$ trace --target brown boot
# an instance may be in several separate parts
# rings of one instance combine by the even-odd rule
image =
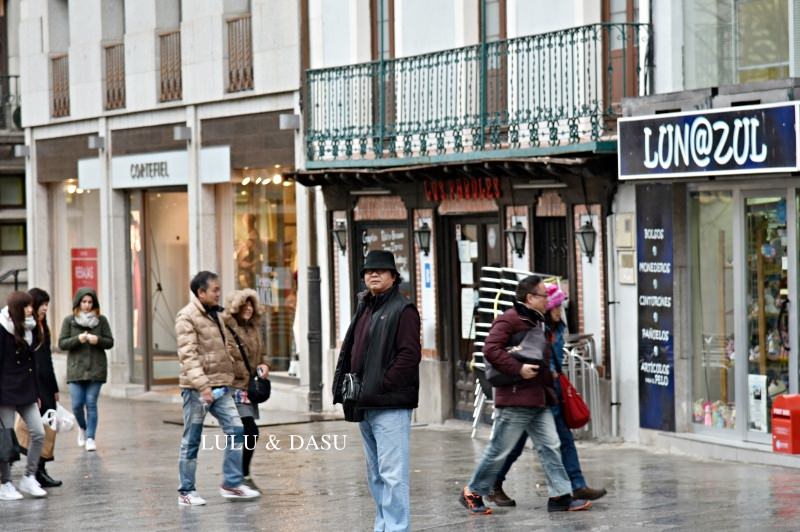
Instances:
[[[502,483],[496,483],[493,488],[491,492],[487,497],[488,501],[492,502],[498,506],[503,507],[516,506],[515,500],[510,498],[503,490]]]
[[[573,492],[573,498],[577,499],[596,500],[602,497],[607,494],[607,490],[603,488],[599,489],[594,489],[587,486],[578,489]]]

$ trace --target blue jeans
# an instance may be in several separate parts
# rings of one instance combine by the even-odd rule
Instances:
[[[526,433],[532,438],[548,482],[549,497],[558,497],[572,492],[569,478],[563,466],[559,449],[560,443],[552,413],[549,407],[538,408],[520,407],[502,407],[497,409],[499,413],[496,422],[493,437],[468,485],[469,490],[482,496],[489,495],[500,470],[514,447]]]
[[[98,409],[97,407],[99,394],[103,383],[96,381],[76,381],[69,383],[73,414],[75,415],[78,424],[80,428],[86,431],[86,437],[93,439],[95,438],[98,421]]]
[[[561,403],[559,405],[551,407],[561,445],[560,449],[562,458],[562,463],[570,479],[573,491],[587,486],[582,471],[572,431],[567,426],[563,416]],[[497,477],[497,484],[505,481],[508,472],[513,464],[523,452],[526,438],[524,433],[507,458]],[[561,392],[559,383],[556,379],[555,385],[556,393],[560,398]]]
[[[388,410],[365,410],[363,421],[359,422],[366,459],[369,489],[376,503],[376,516],[374,524],[374,531],[406,531],[410,529],[409,462],[409,443],[411,416],[411,409],[392,409]]]
[[[243,426],[234,401],[230,392],[216,400],[210,405],[206,405],[202,400],[198,391],[193,389],[182,389],[184,430],[180,446],[179,465],[180,484],[179,492],[186,493],[196,490],[195,483],[198,451],[201,443],[204,419],[207,412],[216,418],[226,436],[222,469],[223,473],[223,486],[229,488],[238,487],[243,482],[242,467]]]

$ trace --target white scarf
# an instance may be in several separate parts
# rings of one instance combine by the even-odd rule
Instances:
[[[78,325],[91,329],[95,327],[99,324],[99,319],[95,313],[91,312],[79,312],[79,314],[75,316],[75,320]]]
[[[7,306],[0,311],[0,324],[12,335],[14,335],[15,327],[8,310]],[[25,331],[24,338],[28,345],[32,345],[33,339],[32,329],[36,326],[36,322],[33,316],[25,317],[24,326]]]

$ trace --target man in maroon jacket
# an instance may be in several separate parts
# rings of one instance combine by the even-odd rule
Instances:
[[[576,511],[591,508],[591,502],[572,498],[571,482],[562,464],[559,438],[550,407],[556,403],[552,375],[549,369],[549,352],[544,353],[542,364],[522,363],[508,352],[509,347],[519,345],[531,329],[544,327],[544,314],[547,302],[546,287],[539,276],[528,276],[517,286],[515,306],[505,312],[495,320],[483,348],[484,357],[501,373],[519,378],[512,385],[495,387],[496,422],[492,439],[470,481],[461,491],[460,501],[472,514],[491,514],[491,510],[484,505],[482,497],[489,495],[502,466],[523,433],[527,432],[533,441],[548,481],[549,490],[548,511]]]

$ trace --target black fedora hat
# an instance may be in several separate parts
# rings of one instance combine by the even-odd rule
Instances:
[[[393,271],[395,275],[398,275],[394,256],[391,252],[382,250],[371,250],[366,256],[364,264],[361,269],[360,275],[363,279],[366,270],[388,270]]]

